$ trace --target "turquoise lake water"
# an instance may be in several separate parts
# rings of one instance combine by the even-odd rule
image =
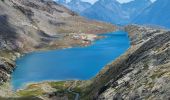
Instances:
[[[92,45],[85,47],[76,47],[67,49],[55,50],[47,51],[35,52],[27,54],[16,61],[16,63],[17,67],[12,76],[12,84],[14,89],[18,89],[30,82],[39,82],[49,80],[76,80],[74,79],[86,80],[91,78],[95,76],[104,66],[112,61],[118,57],[122,54],[129,48],[130,44],[129,40],[128,35],[126,32],[120,31],[116,31],[118,32],[114,32],[103,34],[101,35],[106,36],[106,38],[99,40],[95,41]]]

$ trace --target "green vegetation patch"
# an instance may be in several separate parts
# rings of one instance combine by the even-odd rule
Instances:
[[[19,90],[21,91],[17,92],[17,95],[25,97],[26,96],[36,96],[43,95],[43,93],[44,93],[42,89],[32,89],[28,90]]]

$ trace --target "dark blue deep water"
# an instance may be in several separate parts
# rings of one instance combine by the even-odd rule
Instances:
[[[85,47],[77,47],[66,49],[48,51],[36,52],[31,53],[27,54],[16,61],[17,67],[12,76],[12,82],[14,89],[16,89],[20,88],[26,84],[30,82],[38,82],[48,80],[72,80],[76,79],[85,80],[89,79],[95,76],[104,66],[118,57],[122,54],[128,49],[130,45],[128,36],[126,32],[120,31],[115,32],[103,34],[102,35],[107,36],[106,38],[99,40],[95,41],[92,45]]]

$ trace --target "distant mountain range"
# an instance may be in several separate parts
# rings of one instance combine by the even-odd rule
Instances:
[[[163,26],[167,28],[170,28],[170,0],[157,0],[157,1],[152,4],[152,5],[148,7],[141,13],[139,13],[141,14],[137,16],[135,20],[134,18],[134,22],[138,24],[150,24]]]
[[[55,0],[58,2],[63,5],[64,5],[68,8],[76,12],[85,17],[92,19],[103,21],[115,24],[124,24],[128,23],[140,13],[138,12],[140,12],[151,4],[150,0],[137,0],[122,4],[120,3],[116,0],[100,0],[93,4],[93,5],[87,2],[84,2],[80,0],[71,0],[70,2],[66,2],[66,0]]]
[[[81,1],[82,0],[72,0],[69,2],[67,2],[63,0],[58,0],[58,2],[61,1],[60,3],[65,5],[67,7],[78,13],[83,16],[88,18],[103,21],[108,22],[114,24],[118,24],[122,25],[131,23],[142,24],[154,24],[170,28],[170,6],[170,0],[158,0],[153,3],[149,0],[134,0],[130,2],[121,4],[116,0],[99,0],[95,3],[93,5],[89,3]]]
[[[143,10],[148,7],[151,3],[151,1],[149,0],[137,0],[122,4],[121,5],[118,1],[114,0],[100,0],[98,1],[92,6],[81,13],[81,15],[82,15],[89,18],[94,19],[100,20],[113,23],[114,24],[126,24],[130,22]]]

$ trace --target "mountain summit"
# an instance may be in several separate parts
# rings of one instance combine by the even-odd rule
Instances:
[[[90,7],[92,5],[90,3],[81,1],[82,0],[71,0],[71,1],[67,3],[69,4],[67,4],[69,8],[78,13],[79,13]]]
[[[66,2],[66,0],[56,0],[56,3],[57,1],[60,5],[61,4],[70,9],[73,11],[77,12],[78,13],[82,12],[86,9],[92,6],[93,5],[88,2],[84,2],[80,0],[71,0],[70,2]]]
[[[100,0],[98,1],[92,6],[81,13],[81,15],[82,15],[91,19],[94,19],[108,22],[116,24],[118,23],[122,23],[119,21],[122,19],[126,19],[126,15],[122,12],[121,4],[115,0]]]
[[[116,0],[100,0],[98,1],[92,6],[88,9],[87,9],[80,14],[82,15],[89,18],[94,19],[100,20],[103,21],[110,22],[114,24],[124,24],[128,23],[133,19],[141,12],[151,4],[151,1],[149,0],[136,0],[126,3],[121,4]]]

